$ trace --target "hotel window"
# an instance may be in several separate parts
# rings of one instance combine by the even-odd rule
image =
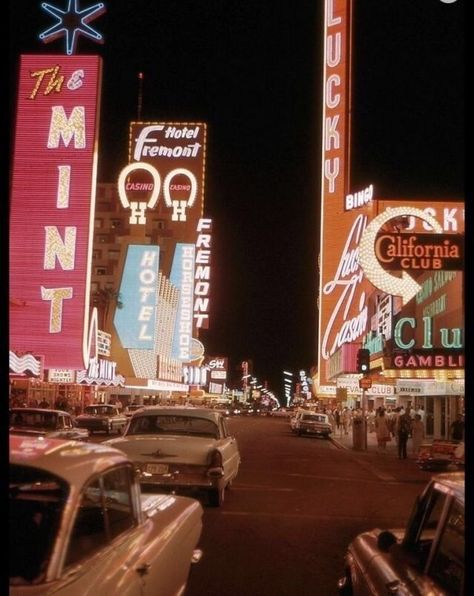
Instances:
[[[95,218],[94,225],[95,229],[99,229],[103,227],[103,219],[99,218],[97,218],[96,220]]]
[[[111,229],[118,230],[122,227],[121,226],[122,223],[120,219],[111,219],[110,224]]]
[[[99,287],[99,286],[98,282],[91,282],[91,293],[94,293],[98,291]]]
[[[93,249],[93,259],[100,259],[102,254],[101,250],[99,250],[95,249],[94,251]]]
[[[108,251],[108,255],[109,259],[114,260],[118,260],[119,258],[120,252],[119,250],[111,249]]]
[[[153,222],[153,226],[154,228],[159,230],[163,230],[166,228],[165,221],[166,220],[160,219],[154,219]]]
[[[95,270],[95,275],[107,275],[107,269],[104,267],[96,267]]]
[[[98,242],[101,243],[107,243],[108,241],[108,236],[104,235],[98,235],[97,238]]]

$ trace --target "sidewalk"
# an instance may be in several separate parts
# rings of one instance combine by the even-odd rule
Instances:
[[[367,450],[355,450],[353,447],[353,431],[351,426],[348,434],[344,434],[342,427],[338,430],[337,430],[331,434],[331,439],[338,447],[351,450],[355,453],[364,453],[368,452],[375,453],[384,452],[379,449],[375,432],[367,432]],[[398,446],[394,436],[392,440],[386,443],[386,447],[385,451],[387,455],[398,458]],[[409,439],[407,446],[407,455],[409,459],[411,456],[411,439]]]

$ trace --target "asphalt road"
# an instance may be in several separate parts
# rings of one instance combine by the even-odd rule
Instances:
[[[240,471],[221,508],[214,509],[205,505],[204,526],[200,545],[204,552],[203,558],[192,570],[185,596],[329,596],[337,594],[336,583],[342,572],[345,547],[361,531],[374,527],[391,528],[404,526],[415,498],[429,478],[429,474],[418,470],[413,462],[375,453],[362,453],[339,448],[329,440],[298,436],[291,433],[287,419],[263,417],[229,418],[229,426],[237,438],[242,458]]]

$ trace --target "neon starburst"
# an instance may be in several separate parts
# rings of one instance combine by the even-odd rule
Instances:
[[[66,45],[66,51],[67,55],[72,55],[76,50],[78,35],[84,35],[99,43],[103,43],[103,36],[87,24],[98,17],[105,12],[105,4],[101,3],[79,10],[78,5],[78,0],[68,0],[67,9],[63,10],[57,7],[47,3],[42,3],[40,7],[57,19],[56,24],[40,34],[38,38],[46,44],[65,35]]]

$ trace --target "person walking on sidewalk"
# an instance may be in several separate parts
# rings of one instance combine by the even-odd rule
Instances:
[[[345,407],[342,413],[342,420],[343,424],[344,432],[345,435],[349,434],[349,430],[352,422],[352,411],[347,407]]]
[[[398,417],[396,426],[398,441],[398,455],[399,459],[407,459],[407,443],[409,436],[411,432],[412,424],[410,413],[410,409],[411,408],[407,407],[406,411]]]
[[[425,436],[424,425],[420,414],[416,414],[411,426],[412,444],[412,455],[417,458],[420,447]]]
[[[387,442],[391,440],[387,416],[386,418],[384,408],[380,408],[374,422],[375,430],[377,438],[378,447],[379,451],[385,451]]]

